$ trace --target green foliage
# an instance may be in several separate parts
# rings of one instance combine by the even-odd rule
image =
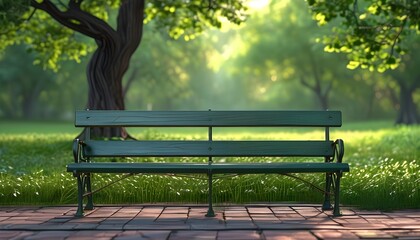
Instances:
[[[54,20],[44,11],[30,7],[33,0],[21,0],[17,1],[2,1],[5,8],[1,8],[0,15],[4,17],[0,19],[0,25],[5,34],[0,34],[0,53],[4,52],[7,47],[13,45],[25,44],[30,52],[37,52],[37,57],[33,64],[41,64],[45,70],[47,68],[56,71],[60,68],[60,61],[73,60],[80,63],[80,58],[85,56],[94,50],[92,43],[88,43],[82,37],[71,30],[64,27]],[[115,1],[84,1],[83,6],[92,11],[90,13],[107,20],[107,12],[104,8],[117,6]],[[67,9],[61,4],[56,5],[60,10],[64,11]],[[103,4],[101,9],[98,4]]]
[[[165,31],[160,29],[156,31],[154,23],[150,23],[143,28],[148,32],[143,38],[142,43],[137,52],[133,56],[130,68],[125,79],[126,84],[130,84],[130,89],[126,96],[126,106],[135,109],[141,107],[147,109],[172,109],[181,101],[186,99],[191,93],[190,82],[191,78],[188,69],[188,65],[195,59],[186,57],[200,51],[200,47],[196,44],[199,39],[191,42],[181,41],[175,41],[167,35]],[[193,52],[187,49],[192,47],[197,52]]]
[[[32,119],[49,118],[58,119],[64,117],[66,113],[66,109],[74,109],[84,105],[87,97],[82,95],[86,90],[84,71],[80,70],[81,66],[71,62],[64,64],[60,72],[55,73],[50,70],[44,70],[38,66],[34,66],[32,63],[37,60],[34,53],[28,53],[23,45],[9,47],[4,53],[4,57],[1,61],[0,76],[0,114],[1,118],[17,119],[19,118]]]
[[[0,0],[0,26],[4,29],[12,28],[20,24],[20,23],[25,20],[21,17],[29,10],[29,6],[30,0],[16,0],[12,1],[8,0]]]
[[[51,21],[46,13],[38,11],[34,15],[31,20],[26,23],[22,28],[20,32],[24,32],[25,36],[23,40],[28,47],[28,50],[37,54],[37,58],[33,64],[42,64],[43,68],[48,68],[57,71],[59,68],[59,62],[68,60],[72,60],[80,63],[82,57],[87,56],[87,54],[94,51],[95,47],[79,34],[75,34],[72,30],[62,27],[57,22]]]
[[[252,14],[243,27],[232,29],[222,34],[212,34],[213,38],[218,38],[219,42],[213,43],[215,50],[219,51],[219,57],[214,61],[218,61],[219,72],[226,72],[227,78],[223,80],[224,88],[228,88],[232,83],[233,89],[226,95],[230,95],[236,92],[240,93],[231,101],[253,109],[271,108],[276,109],[300,109],[339,108],[349,116],[361,119],[368,117],[385,116],[391,108],[386,98],[376,99],[374,95],[383,96],[384,89],[379,87],[386,78],[376,73],[357,71],[349,71],[346,67],[346,59],[340,55],[326,53],[323,49],[323,45],[317,41],[323,34],[331,34],[331,30],[317,27],[303,1],[292,1],[272,0],[269,6]]]
[[[89,0],[87,1],[83,1],[81,7],[83,10],[103,20],[108,21],[109,17],[113,13],[112,10],[114,9],[118,9],[121,3],[121,0]]]
[[[191,1],[181,0],[174,0],[172,1],[150,1],[147,5],[145,23],[152,21],[152,20],[156,22],[156,26],[160,28],[168,29],[169,35],[174,38],[178,38],[182,36],[187,40],[195,38],[197,34],[210,26],[221,28],[223,19],[225,19],[236,24],[239,24],[245,20],[245,14],[246,8],[242,1],[223,0],[217,1],[207,1],[195,0]]]
[[[17,1],[0,1],[0,26],[2,30],[0,37],[0,53],[4,51],[8,46],[25,43],[31,51],[38,53],[35,63],[47,68],[57,71],[62,61],[69,60],[80,62],[80,58],[95,50],[93,42],[89,42],[79,34],[75,34],[75,30],[64,27],[36,4],[50,3],[63,13],[67,13],[66,17],[72,20],[75,25],[81,24],[69,9],[72,1],[54,1],[44,0],[40,1],[32,0],[21,0]],[[145,13],[145,24],[153,21],[158,28],[166,29],[171,37],[176,38],[183,36],[187,40],[191,39],[208,27],[221,27],[223,18],[238,24],[245,20],[245,13],[246,8],[241,1],[236,0],[210,1],[168,0],[166,1],[151,1],[147,3]],[[122,4],[120,0],[87,0],[82,2],[81,9],[87,14],[104,21],[111,26],[116,25],[108,21],[109,17],[115,15],[115,10]]]
[[[334,26],[334,33],[324,37],[323,41],[326,46],[325,50],[329,52],[344,52],[350,60],[347,68],[352,69],[359,67],[383,72],[387,69],[396,69],[400,63],[401,56],[405,54],[410,47],[406,43],[408,37],[419,33],[420,28],[420,6],[418,1],[371,0],[358,1],[356,0],[336,0],[332,1],[314,0],[307,0],[312,11],[314,18],[320,25],[329,24]],[[339,26],[335,26],[337,22]]]
[[[292,82],[299,83],[294,86],[300,89],[292,95],[301,95],[303,90],[310,92],[318,98],[309,107],[318,108],[328,108],[328,100],[331,86],[347,74],[341,66],[344,62],[337,56],[326,54],[315,40],[323,32],[316,28],[303,2],[291,1],[285,5],[285,1],[272,1],[268,9],[254,14],[247,22],[246,28],[236,30],[241,37],[241,45],[245,46],[241,53],[237,54],[236,59],[235,74],[245,78],[252,76],[248,85],[249,89],[258,101],[274,102],[274,98],[279,98],[278,91],[285,91],[285,85]],[[267,21],[267,15],[272,15],[277,13]],[[347,84],[342,81],[342,85]]]
[[[67,60],[73,60],[80,63],[80,58],[86,56],[87,54],[95,49],[92,44],[88,44],[84,38],[80,35],[75,33],[69,29],[63,27],[55,21],[51,21],[50,16],[44,12],[38,10],[34,12],[34,9],[32,9],[22,15],[29,20],[14,23],[12,22],[5,28],[6,34],[0,37],[4,41],[0,41],[0,53],[4,51],[8,46],[17,44],[25,44],[29,52],[33,52],[36,53],[36,58],[33,63],[42,65],[44,69],[51,69],[55,71],[59,70],[59,62]],[[17,26],[14,24],[20,24]]]
[[[0,3],[0,54],[6,48],[11,45],[15,44],[17,42],[21,39],[17,31],[19,27],[25,20],[23,16],[28,12],[29,8],[29,0],[10,1],[6,1],[2,0]]]

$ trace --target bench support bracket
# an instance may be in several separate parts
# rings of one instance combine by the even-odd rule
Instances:
[[[84,209],[87,210],[92,210],[94,209],[93,198],[93,194],[89,194],[87,197],[87,201],[86,205]],[[91,182],[91,175],[92,174],[88,173],[86,175],[86,192],[90,193],[91,191],[92,193]]]
[[[215,215],[213,208],[212,201],[212,197],[213,187],[212,182],[213,184],[213,176],[210,168],[213,162],[213,160],[211,156],[208,159],[209,170],[208,173],[208,197],[209,207],[206,215],[204,216],[209,217],[214,217]],[[211,141],[213,140],[213,131],[212,127],[209,127],[208,130],[208,140]],[[210,148],[207,150],[211,151],[212,149]],[[211,111],[210,108],[209,111]]]
[[[341,214],[339,202],[340,202],[339,198],[340,186],[340,181],[342,176],[342,172],[339,172],[334,174],[335,175],[334,184],[335,185],[334,188],[335,193],[334,200],[335,201],[334,206],[333,215],[335,216],[339,216],[343,215]]]
[[[78,190],[78,206],[77,210],[75,214],[75,217],[82,217],[84,216],[83,205],[83,201],[84,183],[83,176],[80,175],[82,174],[79,174],[75,177],[77,178]]]
[[[333,208],[331,204],[331,190],[332,178],[332,174],[330,173],[326,173],[326,183],[324,197],[324,202],[322,206],[322,210],[332,210]]]
[[[213,209],[212,200],[212,191],[213,193],[212,184],[213,176],[210,172],[208,175],[208,200],[209,204],[207,214],[204,216],[209,217],[215,217],[215,214]]]
[[[92,194],[89,194],[85,195],[85,192],[91,193],[92,192],[91,188],[91,184],[90,173],[78,173],[76,177],[77,178],[78,190],[78,206],[77,210],[75,214],[76,217],[83,217],[84,215],[84,210],[92,210],[94,209],[93,198]],[[84,208],[83,205],[83,199],[86,195],[87,197],[87,202]]]

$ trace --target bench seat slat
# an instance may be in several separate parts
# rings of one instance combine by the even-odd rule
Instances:
[[[301,173],[334,172],[340,171],[347,172],[349,171],[349,165],[346,163],[260,163],[237,163],[231,164],[227,163],[219,164],[219,163],[210,165],[198,163],[75,163],[67,165],[67,172],[74,172],[107,173],[176,173],[180,174],[185,173],[209,173],[210,169],[213,174],[233,173],[242,174],[246,174],[279,173]]]
[[[341,126],[341,111],[131,111],[109,110],[91,110],[89,111],[76,111],[75,125],[78,127],[90,127],[95,126],[110,127],[114,126],[137,127],[151,127],[155,126],[162,127],[242,127],[252,126],[256,127],[297,126],[320,127],[322,126],[337,127]]]
[[[141,141],[89,141],[84,148],[84,156],[89,157],[158,157],[162,156],[169,157],[207,157],[211,156],[218,157],[236,157],[247,156],[251,157],[262,156],[312,156],[316,157],[327,156],[333,156],[333,141],[233,141]]]

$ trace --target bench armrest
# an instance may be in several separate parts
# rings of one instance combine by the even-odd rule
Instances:
[[[335,156],[334,156],[337,160],[337,162],[341,163],[343,159],[344,155],[344,141],[341,139],[337,139],[334,143],[334,148]]]
[[[85,146],[85,143],[79,139],[74,139],[73,144],[73,154],[75,163],[78,163],[82,161],[85,161],[82,156],[82,147]]]

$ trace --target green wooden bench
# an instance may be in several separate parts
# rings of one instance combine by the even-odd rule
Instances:
[[[343,172],[349,172],[349,165],[342,162],[344,151],[343,141],[339,139],[334,141],[330,140],[328,128],[341,126],[341,112],[337,111],[139,111],[89,110],[76,112],[75,126],[87,128],[100,127],[202,127],[208,129],[208,140],[195,140],[175,141],[171,140],[159,141],[115,140],[111,141],[92,139],[88,130],[84,141],[75,138],[73,149],[75,163],[67,164],[67,171],[73,173],[77,180],[78,186],[78,208],[75,216],[83,216],[84,210],[90,210],[94,208],[92,197],[91,173],[160,174],[206,174],[208,178],[208,194],[209,208],[206,216],[214,216],[212,204],[212,180],[214,174],[280,174],[303,173],[326,173],[323,210],[332,209],[335,216],[340,215],[339,200],[340,182]],[[232,140],[213,140],[213,129],[223,127],[322,127],[325,131],[325,137],[321,140],[270,140],[254,141]],[[203,157],[208,158],[208,163],[155,163],[137,162],[133,163],[101,162],[92,162],[92,159],[104,157]],[[315,157],[321,161],[301,162],[243,163],[221,163],[213,162],[213,157]],[[332,195],[334,199],[334,205],[330,204]],[[85,208],[83,199],[87,198]]]

